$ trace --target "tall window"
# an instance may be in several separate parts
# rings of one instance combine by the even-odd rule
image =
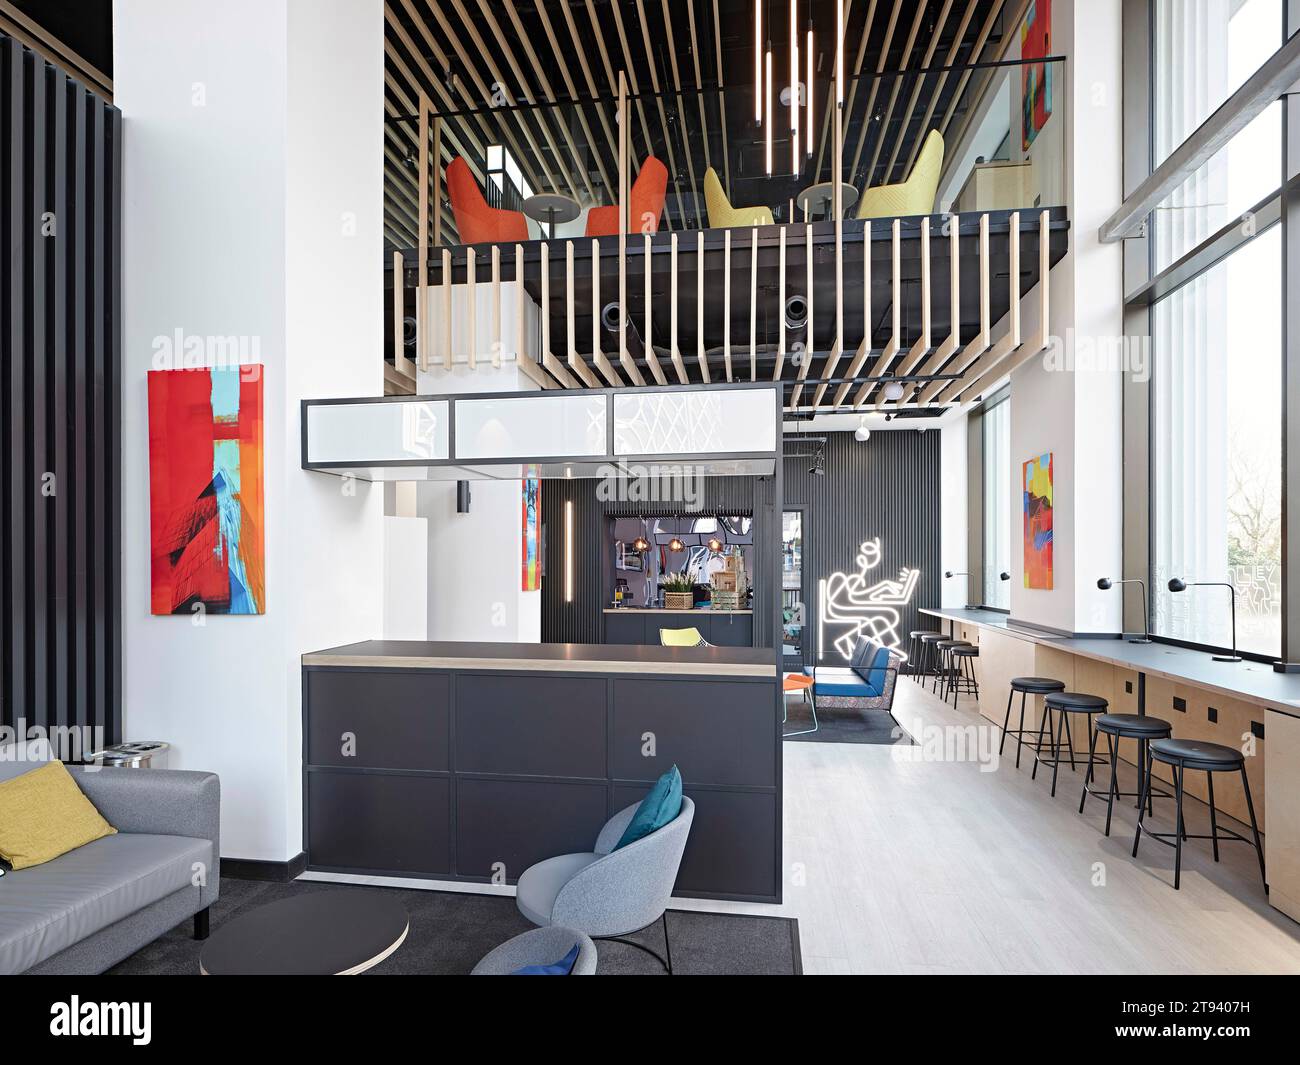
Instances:
[[[1153,161],[1158,166],[1193,133],[1283,42],[1283,0],[1156,0],[1154,34]],[[1156,207],[1153,219],[1153,268],[1159,272],[1271,194],[1281,183],[1282,113],[1280,100],[1259,115]]]
[[[1166,590],[1169,579],[1231,581],[1237,588],[1237,636],[1240,649],[1272,656],[1281,653],[1282,286],[1281,281],[1281,228],[1277,225],[1157,304],[1153,313],[1152,438],[1152,546],[1154,630],[1157,634],[1215,647],[1228,647],[1231,640],[1228,590],[1205,588],[1175,594]]]
[[[1273,657],[1281,653],[1282,407],[1282,228],[1256,233],[1251,208],[1279,193],[1283,175],[1281,103],[1276,101],[1191,175],[1152,214],[1151,266],[1156,276],[1191,253],[1213,248],[1203,259],[1215,263],[1172,291],[1151,308],[1152,374],[1150,383],[1152,632],[1160,636],[1222,649],[1231,643],[1231,615],[1227,588],[1191,588],[1181,593],[1168,592],[1168,580],[1232,582],[1237,588],[1237,644],[1244,651]],[[1155,165],[1167,158],[1283,44],[1284,0],[1153,0],[1152,148]]]
[[[984,410],[982,421],[983,459],[983,519],[982,602],[984,606],[1005,610],[1010,610],[1010,583],[1000,579],[1000,573],[1010,570],[1011,533],[1010,524],[1012,509],[1010,466],[1010,404],[1005,397]]]

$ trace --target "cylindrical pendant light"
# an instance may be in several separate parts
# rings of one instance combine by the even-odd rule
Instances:
[[[799,171],[800,153],[799,118],[801,102],[799,91],[799,62],[797,16],[798,0],[790,0],[790,24],[789,28],[790,44],[790,99],[791,159],[792,171],[796,176]]]
[[[762,0],[755,0],[754,23],[754,86],[755,118],[756,124],[761,125],[763,117],[763,81],[762,58]]]
[[[814,32],[811,17],[808,23],[806,43],[806,62],[807,66],[806,87],[807,98],[806,133],[806,154],[811,157],[814,144],[814,105],[813,101],[814,69]]]
[[[844,57],[843,53],[844,43],[844,19],[843,0],[836,0],[836,57],[835,61],[836,77],[836,100],[837,106],[842,106],[844,102]]]
[[[773,172],[773,123],[774,119],[773,108],[772,75],[772,65],[773,59],[770,40],[765,58],[765,105],[766,115],[765,146],[765,165],[766,174],[770,176]]]

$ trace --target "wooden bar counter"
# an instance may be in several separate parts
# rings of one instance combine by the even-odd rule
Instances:
[[[1175,737],[1214,742],[1246,751],[1247,774],[1265,842],[1270,903],[1293,919],[1300,920],[1300,675],[1276,673],[1268,664],[1250,661],[1235,663],[1215,662],[1208,653],[1162,643],[1136,644],[1117,638],[1071,638],[1020,626],[995,610],[923,608],[920,612],[939,619],[953,636],[978,645],[977,677],[980,688],[979,712],[1001,728],[1005,717],[1011,677],[1046,676],[1064,681],[1067,690],[1095,694],[1107,699],[1111,713],[1147,713],[1171,722]],[[1240,821],[1248,819],[1243,792],[1236,782],[1222,779],[1216,789],[1216,806]],[[1187,773],[1187,791],[1204,801],[1206,796],[1204,773]],[[1025,728],[1038,726],[1041,710],[1041,697],[1030,697]],[[1136,753],[1134,741],[1121,741],[1121,757],[1133,763]],[[1156,764],[1156,776],[1170,783],[1167,767]],[[1019,722],[1019,696],[1012,709],[1012,728]]]

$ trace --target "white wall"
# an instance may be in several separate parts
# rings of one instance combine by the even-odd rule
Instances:
[[[942,571],[975,573],[980,560],[968,560],[967,434],[969,421],[964,415],[943,425],[940,431],[940,472],[941,488],[940,511],[940,562]],[[960,608],[971,602],[971,589],[978,586],[968,583],[968,578],[942,579],[941,606],[948,608]],[[969,564],[975,562],[975,569]]]
[[[1011,456],[1013,549],[1011,617],[1068,632],[1117,632],[1121,629],[1120,596],[1096,589],[1096,578],[1120,572],[1122,518],[1121,373],[1118,367],[1092,364],[1088,356],[1122,334],[1121,246],[1101,244],[1096,234],[1122,200],[1121,48],[1120,0],[1059,1],[1053,5],[1053,51],[1068,55],[1067,80],[1048,126],[1058,123],[1065,148],[1065,190],[1070,209],[1069,251],[1051,272],[1049,332],[1061,342],[1053,354],[1031,360],[1012,374]],[[1054,586],[1052,590],[1025,589],[1023,583],[1021,486],[1023,462],[1051,450],[1054,457]],[[1022,302],[1022,335],[1031,336],[1038,328],[1038,293],[1034,290]]]
[[[427,522],[428,640],[461,640],[534,643],[541,640],[541,591],[521,592],[523,538],[521,484],[518,480],[499,481],[470,481],[471,501],[469,513],[456,513],[456,482],[417,483],[417,514]],[[422,396],[485,392],[521,392],[537,390],[537,385],[519,371],[516,363],[507,358],[499,369],[481,365],[475,371],[458,362],[450,372],[437,367],[417,374],[417,390]],[[546,486],[541,489],[543,516],[546,508]]]
[[[374,274],[382,256],[382,6],[376,0],[114,0],[114,100],[124,113],[123,336],[123,494],[124,730],[127,738],[158,737],[173,743],[172,767],[213,770],[222,777],[222,849],[224,856],[284,861],[301,851],[300,655],[307,650],[373,637],[382,631],[382,494],[361,483],[345,494],[343,481],[300,470],[298,410],[301,398],[381,393],[382,295]],[[200,627],[187,618],[150,616],[149,515],[146,385],[156,338],[179,329],[191,337],[249,337],[247,361],[264,363],[266,612],[254,617],[207,617]]]

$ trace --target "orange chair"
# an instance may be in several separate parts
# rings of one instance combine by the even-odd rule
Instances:
[[[526,217],[520,212],[491,207],[487,202],[467,163],[463,158],[457,157],[447,166],[446,175],[449,198],[455,219],[460,241],[469,244],[526,241],[530,239]]]
[[[645,231],[656,232],[665,201],[668,172],[663,163],[653,156],[647,156],[630,191],[629,232],[640,233]],[[588,213],[585,233],[588,237],[617,235],[619,228],[618,206],[592,207]]]

